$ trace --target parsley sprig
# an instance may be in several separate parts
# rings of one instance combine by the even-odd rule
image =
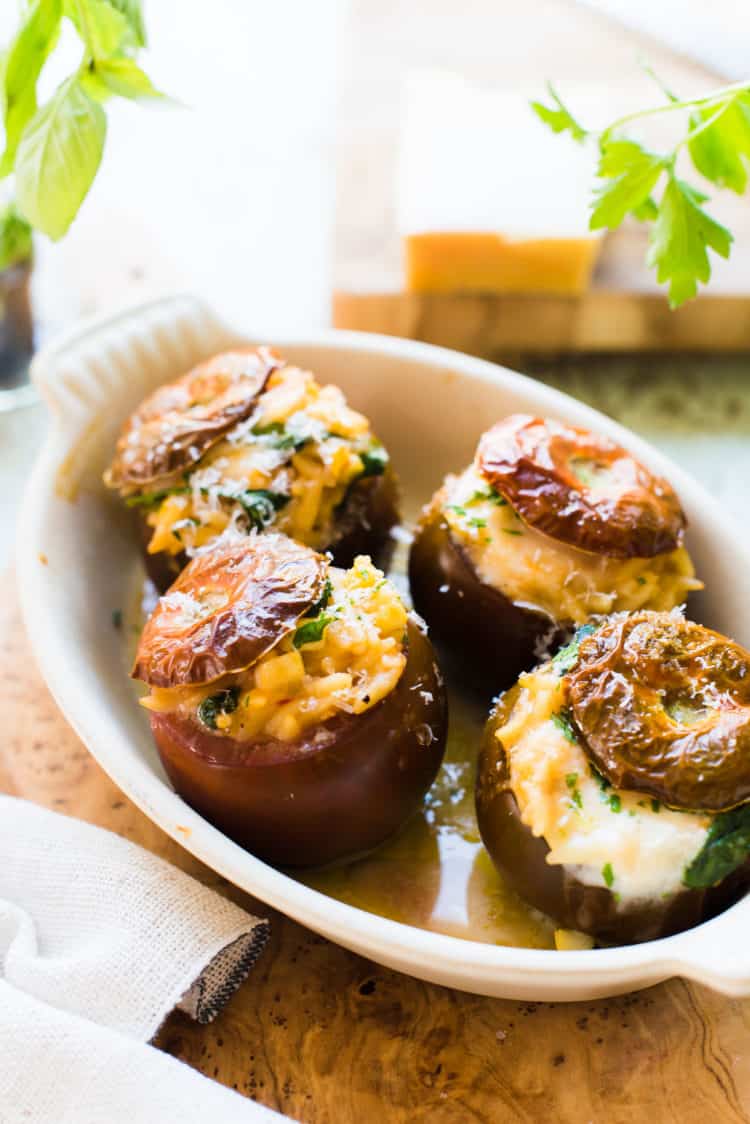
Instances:
[[[698,98],[680,99],[658,82],[666,100],[663,104],[622,116],[600,133],[587,129],[574,117],[551,84],[547,85],[551,105],[535,101],[530,104],[539,118],[556,133],[568,133],[577,143],[593,142],[598,146],[599,161],[589,224],[591,229],[617,229],[628,215],[650,225],[647,265],[655,270],[658,282],[667,285],[672,309],[697,296],[698,285],[707,283],[711,275],[710,250],[727,259],[734,236],[703,208],[709,196],[676,174],[677,157],[685,150],[695,170],[713,185],[743,194],[747,188],[750,159],[750,83],[735,83]],[[669,152],[654,152],[623,132],[629,124],[660,114],[681,111],[687,116],[685,133]]]

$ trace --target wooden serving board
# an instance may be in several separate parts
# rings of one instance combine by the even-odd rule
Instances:
[[[352,0],[340,100],[332,310],[334,326],[412,337],[495,359],[519,353],[551,354],[572,351],[738,351],[750,347],[750,201],[719,192],[710,210],[735,233],[735,248],[728,263],[716,258],[710,291],[674,314],[644,263],[647,233],[636,222],[606,237],[591,288],[582,297],[404,293],[400,238],[396,225],[396,166],[403,80],[412,70],[435,67],[460,73],[479,85],[543,95],[546,79],[554,79],[564,91],[567,83],[599,83],[603,89],[615,88],[636,109],[659,102],[661,94],[638,67],[638,57],[645,57],[672,88],[686,96],[723,84],[716,76],[566,0],[466,0],[436,0],[408,6],[395,0]]]
[[[13,581],[7,575],[0,615],[0,708],[6,733],[0,745],[0,790],[108,828],[161,855],[254,912],[272,916],[273,938],[257,967],[213,1024],[201,1028],[179,1013],[168,1017],[156,1045],[211,1077],[306,1124],[409,1124],[422,1120],[437,1124],[505,1121],[622,1124],[648,1119],[653,1124],[735,1124],[750,1121],[750,1001],[730,1000],[679,980],[619,999],[560,1005],[485,999],[434,986],[385,970],[328,942],[252,900],[191,857],[134,807],[104,774],[59,713],[35,667],[21,624]]]

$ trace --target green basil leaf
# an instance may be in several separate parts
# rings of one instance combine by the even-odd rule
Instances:
[[[130,27],[135,47],[147,47],[147,35],[142,11],[141,0],[109,0],[109,3],[123,15]]]
[[[132,59],[125,57],[102,60],[96,63],[93,72],[95,76],[110,92],[122,97],[133,100],[163,98],[164,96],[152,83],[148,77]]]
[[[0,160],[0,178],[5,177],[12,170],[17,149],[24,129],[37,111],[36,84],[43,66],[57,42],[62,14],[61,0],[34,0],[26,9],[22,23],[9,48],[4,61],[2,89],[3,115],[5,134],[5,149]]]
[[[64,0],[64,12],[73,23],[91,55],[95,61],[106,59],[126,48],[136,46],[136,40],[131,26],[123,13],[107,0]]]
[[[73,76],[60,86],[50,101],[39,109],[25,130],[17,151],[15,175],[16,191],[20,211],[29,223],[53,239],[58,239],[65,234],[76,215],[96,175],[102,156],[106,133],[106,117],[101,107],[86,92]]]
[[[706,888],[717,884],[745,862],[750,854],[750,804],[746,804],[715,816],[710,826],[702,849],[685,870],[682,883],[691,888]]]
[[[30,261],[33,252],[31,227],[18,213],[13,205],[9,204],[0,213],[0,270],[4,270],[21,262]]]

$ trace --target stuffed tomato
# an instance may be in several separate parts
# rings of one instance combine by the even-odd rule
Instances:
[[[684,619],[678,612],[618,614],[597,625],[588,625],[553,660],[524,675],[499,702],[486,727],[478,768],[477,813],[482,839],[496,867],[522,897],[569,929],[581,930],[607,942],[626,943],[656,938],[693,926],[726,906],[750,885],[750,654],[725,637]]]
[[[413,603],[461,677],[484,692],[505,688],[593,615],[641,609],[668,610],[684,602],[690,590],[701,587],[683,542],[686,521],[678,500],[668,482],[653,475],[620,446],[591,432],[549,420],[514,414],[496,425],[482,436],[473,463],[459,475],[449,477],[422,514],[411,550],[409,572]]]
[[[269,861],[291,867],[316,866],[371,850],[395,832],[416,808],[438,772],[446,743],[447,709],[443,682],[421,623],[409,615],[393,586],[366,556],[357,557],[351,570],[336,569],[327,559],[282,535],[270,533],[225,539],[195,557],[160,602],[143,630],[132,675],[151,687],[144,700],[162,762],[177,792],[206,818],[252,852]]]
[[[337,563],[347,567],[360,552],[385,561],[391,541],[390,530],[399,519],[396,480],[385,449],[372,433],[368,419],[349,407],[337,386],[320,386],[311,373],[287,364],[269,348],[221,353],[150,395],[126,422],[105,480],[138,512],[147,571],[161,592],[168,587],[194,553],[230,528],[245,533],[272,527],[319,551],[331,550]]]

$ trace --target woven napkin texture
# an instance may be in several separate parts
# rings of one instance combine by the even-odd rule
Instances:
[[[267,941],[269,926],[150,853],[106,831],[5,795],[0,800],[0,1123],[111,1124],[178,1119],[183,1123],[204,1118],[207,1107],[222,1121],[280,1119],[147,1045],[165,1018],[176,1006],[203,1023],[214,1017],[248,973]]]

